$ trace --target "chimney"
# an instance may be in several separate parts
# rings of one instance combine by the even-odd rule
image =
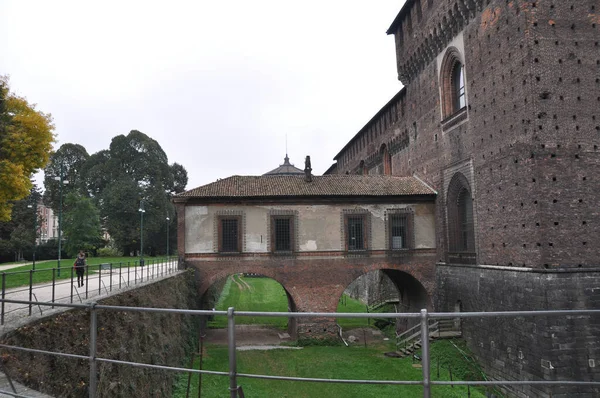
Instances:
[[[306,156],[305,163],[305,170],[304,168],[305,175],[305,181],[308,182],[312,182],[312,176],[311,172],[312,170],[311,165],[310,156]]]

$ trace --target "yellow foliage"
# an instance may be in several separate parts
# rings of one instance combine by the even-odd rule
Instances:
[[[10,220],[12,201],[23,199],[28,195],[32,185],[30,179],[33,173],[47,164],[54,139],[52,118],[50,114],[45,114],[35,109],[35,105],[31,105],[23,98],[10,93],[7,78],[0,76],[0,101],[4,100],[0,112],[0,221],[6,221]]]

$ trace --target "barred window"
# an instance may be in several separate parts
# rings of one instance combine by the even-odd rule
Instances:
[[[390,217],[390,247],[392,250],[403,249],[408,247],[407,231],[408,227],[407,223],[407,219],[405,215],[397,214],[392,214]]]
[[[388,250],[401,250],[412,249],[415,247],[414,236],[414,216],[411,210],[404,209],[389,209],[388,212],[386,229],[387,227]]]
[[[367,239],[365,227],[365,215],[352,215],[348,214],[345,218],[346,242],[346,250],[350,251],[363,250],[367,250]]]
[[[271,229],[272,233],[271,238],[273,252],[289,252],[293,251],[293,216],[273,216],[271,219]]]
[[[240,221],[239,217],[224,217],[220,218],[219,227],[219,252],[240,252],[241,250],[240,237],[241,239],[240,228]]]

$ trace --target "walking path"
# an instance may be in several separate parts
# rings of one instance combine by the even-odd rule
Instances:
[[[56,280],[55,284],[49,283],[34,284],[31,290],[32,301],[40,303],[45,302],[52,302],[53,296],[56,303],[90,303],[106,297],[149,284],[180,273],[176,260],[168,263],[149,264],[144,267],[136,266],[113,269],[101,269],[99,274],[96,267],[87,274],[87,281],[84,287],[78,288],[76,278],[71,284],[71,279],[62,279]],[[4,324],[0,326],[0,336],[35,320],[69,310],[65,307],[56,307],[13,303],[2,303]],[[50,397],[12,381],[17,393],[15,393],[6,375],[0,372],[0,398],[7,397]],[[30,286],[25,286],[6,290],[5,295],[5,300],[30,301]],[[5,267],[19,267],[27,264],[12,264],[0,267],[0,271]]]

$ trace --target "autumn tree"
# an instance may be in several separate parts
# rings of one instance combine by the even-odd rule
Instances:
[[[50,114],[45,114],[35,109],[35,105],[29,104],[26,99],[10,92],[8,78],[0,76],[0,221],[8,221],[11,217],[11,210],[14,202],[26,197],[32,187],[30,177],[36,170],[45,166],[48,160],[52,147],[54,126]]]

